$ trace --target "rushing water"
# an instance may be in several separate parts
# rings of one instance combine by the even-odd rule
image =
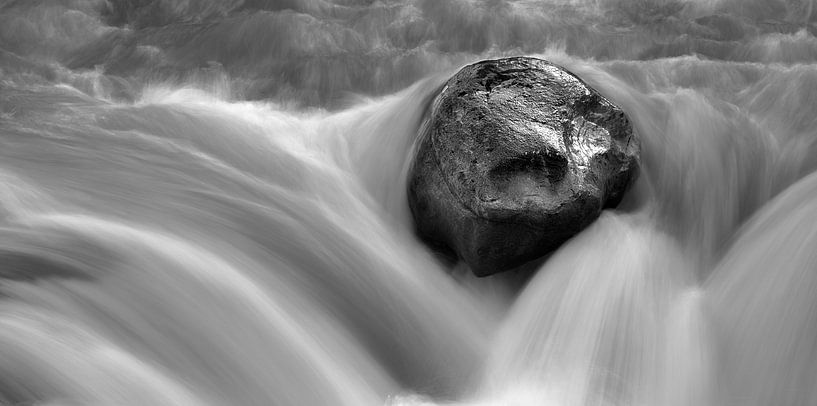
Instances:
[[[420,405],[817,406],[817,12],[813,0],[155,0],[0,0],[0,405]],[[643,140],[643,174],[618,210],[610,211],[533,270],[476,280],[461,266],[444,263],[415,239],[406,201],[406,173],[423,113],[443,82],[462,65],[485,58],[521,54],[547,58],[574,71],[628,112]]]

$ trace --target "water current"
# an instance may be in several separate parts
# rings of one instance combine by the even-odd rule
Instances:
[[[817,406],[817,11],[810,0],[0,0],[0,403],[4,405],[226,405],[791,406]],[[642,175],[620,205],[531,269],[485,278],[471,277],[465,266],[444,262],[415,238],[406,199],[406,174],[426,108],[447,78],[468,62],[511,55],[541,56],[574,72],[627,112],[642,140]]]

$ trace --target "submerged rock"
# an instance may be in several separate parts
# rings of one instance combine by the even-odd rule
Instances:
[[[544,60],[524,57],[479,62],[465,67],[449,80],[432,105],[409,176],[409,202],[419,236],[432,246],[454,251],[480,277],[510,269],[547,254],[596,219],[604,208],[616,206],[638,173],[640,146],[630,122],[624,112],[571,73]]]

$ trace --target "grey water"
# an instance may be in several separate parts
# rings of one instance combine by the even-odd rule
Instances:
[[[817,406],[817,13],[811,0],[0,0],[0,405],[296,405]],[[544,57],[576,73],[628,113],[642,140],[642,174],[623,203],[527,272],[480,279],[436,256],[415,238],[406,201],[406,173],[426,107],[447,78],[470,61],[513,55]]]

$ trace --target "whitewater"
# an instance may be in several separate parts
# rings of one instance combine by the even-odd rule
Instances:
[[[64,0],[0,0],[0,404],[50,406],[110,405],[587,406],[817,406],[817,14],[813,0]],[[428,249],[415,236],[406,198],[406,177],[427,108],[446,80],[464,65],[483,59],[517,55],[538,56],[568,68],[627,112],[642,141],[642,173],[622,203],[548,257],[515,272],[481,279]]]

